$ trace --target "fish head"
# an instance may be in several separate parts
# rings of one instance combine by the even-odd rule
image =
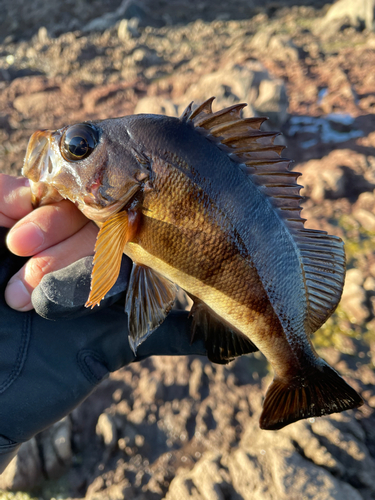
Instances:
[[[22,173],[30,179],[33,206],[36,207],[67,199],[73,202],[90,219],[100,222],[106,220],[128,203],[140,189],[149,176],[150,172],[145,161],[140,160],[140,155],[131,144],[131,138],[119,119],[97,122],[86,122],[65,127],[55,131],[47,130],[37,130],[29,140]]]

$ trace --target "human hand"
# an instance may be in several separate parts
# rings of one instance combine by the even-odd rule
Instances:
[[[7,237],[7,244],[9,249],[18,256],[31,257],[23,266],[10,280],[5,292],[5,299],[9,306],[20,311],[27,311],[33,308],[31,297],[32,292],[39,284],[44,276],[51,272],[64,268],[82,258],[93,254],[96,237],[98,230],[94,223],[90,221],[69,201],[65,201],[41,207],[33,211],[31,204],[31,195],[27,180],[4,175],[0,175],[0,226],[12,228]]]
[[[18,450],[20,444],[66,415],[90,394],[101,380],[111,372],[134,361],[138,361],[152,355],[206,354],[204,339],[197,339],[190,345],[190,333],[191,323],[186,312],[172,312],[165,321],[138,349],[136,358],[129,347],[127,325],[123,304],[115,303],[108,307],[95,308],[90,314],[64,320],[48,321],[32,310],[30,303],[20,307],[27,312],[21,312],[9,307],[4,300],[4,292],[7,286],[7,301],[13,300],[7,284],[11,277],[20,276],[31,289],[37,282],[28,281],[32,273],[27,271],[27,265],[33,270],[33,265],[9,252],[5,244],[6,229],[0,229],[0,313],[2,320],[0,327],[0,474]],[[24,243],[14,231],[21,226],[24,220],[40,223],[60,216],[54,212],[50,219],[48,213],[39,218],[41,208],[32,213],[27,188],[19,179],[0,177],[0,223],[14,228],[7,238],[8,243],[24,255],[33,254],[31,250],[19,251],[31,242]],[[89,261],[85,259],[43,279],[47,284],[43,292],[38,286],[35,291],[48,311],[55,309],[70,311],[66,297],[74,297],[77,283],[83,279],[87,286],[90,269]],[[55,236],[46,234],[45,239],[51,246],[37,249],[33,258],[37,260],[44,251],[43,259],[52,258],[52,263],[45,268],[37,265],[36,269],[42,274],[61,265],[57,258],[59,245],[64,243],[86,227],[87,221],[84,225],[78,228],[73,235],[63,228]],[[51,289],[56,300],[51,307],[47,292]],[[92,252],[92,246],[87,245],[82,252]],[[73,259],[73,255],[67,255],[68,262]],[[73,245],[69,251],[77,252]],[[69,234],[65,239],[60,237]]]

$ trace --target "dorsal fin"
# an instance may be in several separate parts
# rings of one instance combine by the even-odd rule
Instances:
[[[212,97],[195,109],[190,104],[180,119],[192,123],[195,128],[206,136],[211,137],[248,176],[270,202],[284,223],[294,241],[302,265],[303,279],[306,292],[308,311],[305,327],[307,332],[311,333],[318,329],[334,311],[341,297],[345,274],[345,254],[342,240],[338,237],[329,235],[324,231],[308,229],[304,228],[305,219],[300,216],[301,209],[300,202],[302,198],[299,194],[301,187],[296,181],[301,174],[290,170],[290,160],[280,157],[283,147],[273,143],[278,133],[259,130],[265,118],[241,118],[241,111],[247,104],[236,104],[216,112],[212,112],[212,103],[214,99]]]

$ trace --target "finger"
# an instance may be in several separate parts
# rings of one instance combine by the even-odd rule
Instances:
[[[16,177],[0,174],[0,225],[4,227],[12,227],[14,223],[28,214],[32,211],[31,198],[31,191],[29,185],[29,180],[22,177]]]
[[[39,283],[44,275],[63,268],[82,258],[93,254],[98,228],[90,221],[80,230],[72,236],[58,244],[47,249],[31,258],[10,280],[5,291],[5,299],[8,305],[12,308],[21,311],[27,311],[33,308],[31,301],[31,294],[33,290]]]
[[[62,201],[62,202],[41,207],[26,216],[13,226],[7,237],[7,244],[9,249],[15,254],[21,256],[31,256],[59,243],[74,234],[87,224],[87,218],[76,208],[74,204],[68,201]]]

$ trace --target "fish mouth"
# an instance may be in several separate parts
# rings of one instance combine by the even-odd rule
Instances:
[[[49,130],[38,130],[31,135],[27,148],[22,174],[30,179],[30,183],[32,195],[32,204],[34,208],[44,205],[62,200],[63,198],[53,186],[52,184],[55,173],[54,156],[55,143],[54,139],[57,133]]]

